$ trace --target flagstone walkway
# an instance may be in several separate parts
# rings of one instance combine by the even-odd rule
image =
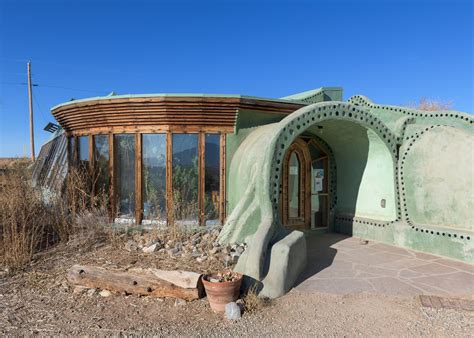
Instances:
[[[360,239],[337,234],[324,234],[307,236],[308,258],[307,267],[297,283],[296,289],[300,291],[329,293],[336,294],[349,294],[361,292],[377,293],[391,295],[431,295],[465,297],[474,299],[474,265],[370,241],[364,245]]]

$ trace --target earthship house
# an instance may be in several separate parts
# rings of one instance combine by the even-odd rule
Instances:
[[[236,270],[263,283],[262,294],[271,297],[280,296],[289,290],[306,264],[306,233],[336,232],[474,263],[474,206],[473,119],[471,115],[454,111],[429,112],[374,103],[364,96],[354,96],[343,102],[341,88],[326,87],[277,99],[232,95],[177,94],[117,95],[70,101],[52,108],[52,113],[61,127],[41,149],[34,171],[34,183],[50,193],[60,191],[69,166],[78,164],[90,168],[98,183],[97,188],[108,192],[116,223],[200,226],[222,224],[220,242],[245,242],[249,246],[237,263]]]

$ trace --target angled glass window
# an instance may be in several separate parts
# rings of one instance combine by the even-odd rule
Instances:
[[[96,191],[101,194],[107,196],[109,189],[110,184],[109,167],[109,139],[108,135],[95,135],[93,141],[94,139],[94,161],[96,180]]]
[[[142,134],[142,180],[143,218],[146,220],[154,220],[165,223],[167,218],[166,211],[166,143],[167,139],[166,134]]]
[[[177,224],[194,225],[198,224],[199,205],[198,202],[198,180],[199,176],[198,163],[198,134],[172,134],[172,183],[173,205],[173,219]]]
[[[220,188],[220,134],[205,134],[205,186],[204,205],[205,221],[206,225],[219,223]]]
[[[114,151],[115,155],[114,159],[115,163],[115,184],[116,198],[118,216],[131,219],[134,219],[135,207],[135,134],[116,134],[114,137]]]

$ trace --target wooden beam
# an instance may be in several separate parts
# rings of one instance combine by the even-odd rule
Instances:
[[[199,179],[198,186],[198,191],[199,225],[205,225],[205,133],[198,133],[198,175]]]

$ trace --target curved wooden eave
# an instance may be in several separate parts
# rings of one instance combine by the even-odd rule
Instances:
[[[95,99],[64,104],[53,108],[52,114],[67,133],[85,133],[89,130],[94,131],[107,130],[111,131],[124,129],[123,127],[135,130],[148,130],[154,126],[163,131],[168,126],[182,126],[192,130],[221,130],[225,132],[231,132],[235,126],[238,112],[241,109],[283,114],[288,114],[303,106],[303,104],[245,97],[171,96],[158,96],[156,97],[116,97]]]

